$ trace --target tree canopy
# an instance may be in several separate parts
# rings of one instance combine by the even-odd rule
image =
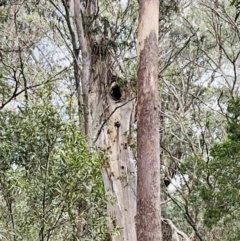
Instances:
[[[41,240],[89,240],[136,241],[135,219],[136,211],[138,148],[137,134],[139,127],[137,105],[139,90],[137,41],[139,4],[136,0],[117,1],[107,0],[89,1],[5,0],[0,2],[0,227],[0,240]],[[153,177],[161,183],[162,235],[164,240],[237,241],[239,236],[239,186],[240,126],[239,71],[240,63],[239,0],[167,1],[159,1],[159,16],[158,47],[154,52],[158,58],[157,68],[158,94],[161,103],[156,108],[158,128],[154,131],[160,133],[159,156],[161,160],[160,177]],[[147,91],[149,86],[145,84],[142,88]],[[148,149],[146,140],[142,145]]]

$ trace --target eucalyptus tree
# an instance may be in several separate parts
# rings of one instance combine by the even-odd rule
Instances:
[[[102,151],[106,153],[105,165],[102,170],[103,178],[105,189],[109,197],[108,208],[108,213],[111,219],[109,225],[112,231],[118,231],[118,234],[111,240],[136,240],[135,222],[136,208],[136,162],[132,148],[135,144],[134,122],[136,121],[135,113],[136,101],[136,73],[134,65],[136,61],[135,58],[135,36],[136,4],[132,1],[123,2],[107,1],[98,1],[85,3],[84,1],[70,1],[70,9],[73,9],[72,13],[76,26],[76,34],[80,52],[78,60],[81,91],[80,97],[84,116],[84,129],[90,146]],[[69,10],[66,7],[66,15]]]
[[[136,222],[137,230],[137,241],[150,240],[162,240],[161,227],[160,180],[160,156],[159,119],[158,115],[159,111],[158,92],[158,47],[159,15],[159,1],[155,0],[145,1],[139,1],[139,14],[138,37],[138,56],[139,60],[138,65],[138,109],[137,107],[138,117],[137,146],[137,218]]]

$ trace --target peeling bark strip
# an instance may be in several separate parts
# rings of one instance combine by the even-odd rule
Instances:
[[[137,166],[138,170],[137,185],[137,240],[140,241],[161,241],[161,226],[160,193],[160,164],[159,129],[158,106],[158,90],[157,85],[158,77],[158,48],[157,44],[158,38],[158,26],[159,4],[159,0],[139,0],[139,16],[138,39],[138,52],[139,56],[138,77],[138,134],[137,141],[138,145],[137,150]]]

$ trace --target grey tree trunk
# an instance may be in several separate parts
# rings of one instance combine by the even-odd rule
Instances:
[[[84,107],[85,133],[88,138],[90,146],[97,148],[105,152],[107,156],[105,166],[102,171],[105,188],[109,196],[108,213],[111,219],[109,226],[112,231],[120,230],[118,235],[113,236],[112,241],[136,241],[135,217],[136,213],[136,161],[130,146],[130,142],[132,133],[132,127],[135,118],[136,96],[131,89],[130,85],[119,86],[114,79],[109,67],[111,62],[111,58],[100,51],[94,53],[94,47],[101,48],[102,44],[104,40],[102,36],[94,37],[88,34],[88,26],[84,25],[83,17],[86,12],[88,16],[98,11],[97,0],[93,5],[83,9],[83,5],[80,0],[74,0],[74,14],[82,60],[82,65],[80,72]]]
[[[138,119],[137,142],[137,168],[138,172],[137,179],[137,241],[158,241],[162,240],[161,230],[160,185],[160,165],[159,122],[158,111],[159,113],[158,92],[158,38],[159,4],[159,0],[139,0],[139,15],[138,38],[138,55],[139,59],[138,74],[138,105],[137,109]]]
[[[74,0],[74,13],[77,31],[78,40],[79,40],[80,47],[82,58],[82,68],[80,73],[82,90],[83,107],[84,117],[84,126],[85,134],[89,140],[91,139],[90,124],[91,124],[89,118],[89,109],[88,111],[89,103],[88,99],[89,85],[90,75],[91,59],[91,55],[88,36],[85,33],[83,23],[83,16],[81,8],[81,1],[79,0]],[[79,94],[78,93],[78,98],[81,98]],[[79,92],[79,88],[77,91]],[[80,104],[80,99],[79,102]]]

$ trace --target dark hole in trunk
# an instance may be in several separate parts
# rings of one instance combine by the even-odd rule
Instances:
[[[113,100],[118,101],[120,101],[122,96],[120,87],[117,85],[115,85],[111,88],[110,95],[111,96]]]

